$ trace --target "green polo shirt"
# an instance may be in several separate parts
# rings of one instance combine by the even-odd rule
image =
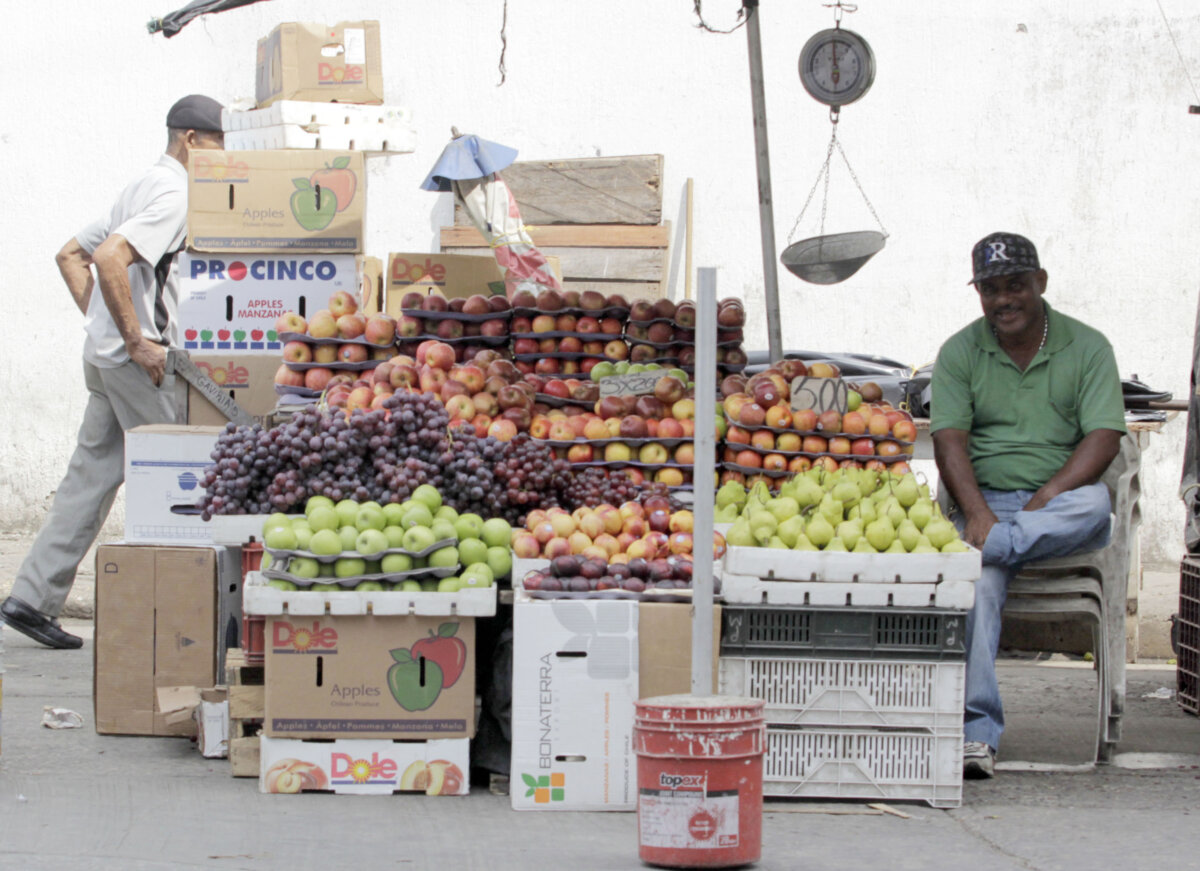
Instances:
[[[1101,333],[1079,321],[1055,311],[1047,304],[1048,327],[1047,342],[1022,373],[998,344],[987,321],[981,317],[948,339],[938,354],[932,378],[931,433],[945,428],[969,431],[969,454],[980,488],[998,490],[1037,490],[1063,466],[1085,434],[1100,428],[1125,432],[1122,389],[1111,345]]]

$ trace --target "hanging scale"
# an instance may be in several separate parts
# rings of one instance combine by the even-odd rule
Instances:
[[[841,107],[862,98],[873,82],[875,74],[874,54],[862,36],[840,27],[843,12],[855,12],[856,6],[836,0],[834,7],[835,27],[815,33],[805,44],[800,54],[799,75],[805,90],[816,100],[829,106],[832,132],[825,159],[788,238],[789,245],[782,253],[781,260],[787,269],[803,280],[818,284],[836,284],[850,277],[883,248],[888,235],[848,160],[836,134]],[[836,149],[881,231],[862,231],[824,235],[824,229],[832,155]],[[824,183],[819,235],[793,243],[792,239],[822,179]]]

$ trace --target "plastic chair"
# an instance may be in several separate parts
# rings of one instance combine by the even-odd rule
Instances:
[[[1029,563],[1010,581],[1004,613],[1024,619],[1046,621],[1080,620],[1091,624],[1097,683],[1097,717],[1096,762],[1108,762],[1120,737],[1122,715],[1125,707],[1126,639],[1125,630],[1126,598],[1132,545],[1140,519],[1140,452],[1134,434],[1123,435],[1117,455],[1101,478],[1109,490],[1113,508],[1111,541],[1105,548]],[[947,515],[954,507],[947,488],[939,488],[938,500]]]

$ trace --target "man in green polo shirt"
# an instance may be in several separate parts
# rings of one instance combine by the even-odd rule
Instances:
[[[966,630],[967,651],[964,724],[964,775],[990,778],[1004,720],[994,667],[1008,582],[1025,562],[1104,547],[1110,534],[1110,499],[1099,478],[1118,453],[1120,436],[1125,432],[1122,391],[1112,347],[1101,333],[1053,309],[1042,299],[1048,282],[1033,244],[1022,236],[998,231],[979,241],[972,250],[973,283],[979,295],[984,315],[948,339],[940,350],[932,376],[931,429],[940,477],[959,507],[956,522],[967,542],[981,549],[983,567]]]

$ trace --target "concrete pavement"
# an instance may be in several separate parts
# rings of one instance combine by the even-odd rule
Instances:
[[[71,620],[67,627],[90,639],[81,652],[49,651],[5,629],[3,743],[0,755],[0,869],[159,871],[178,868],[263,869],[299,868],[638,869],[636,815],[629,813],[518,813],[480,786],[467,798],[299,796],[261,796],[254,781],[229,777],[227,761],[202,759],[187,740],[97,736],[91,723],[91,623]],[[1131,666],[1125,736],[1114,766],[1092,768],[1094,673],[1084,664],[1056,658],[1052,663],[1004,659],[1000,672],[1010,720],[996,780],[966,783],[962,808],[936,811],[923,804],[891,804],[910,818],[874,813],[861,802],[768,802],[761,869],[831,871],[850,869],[1012,871],[1086,871],[1090,869],[1177,869],[1194,867],[1200,842],[1200,720],[1182,713],[1173,699],[1144,697],[1175,683],[1173,666]],[[55,732],[39,726],[43,705],[65,706],[85,715],[84,729]]]

